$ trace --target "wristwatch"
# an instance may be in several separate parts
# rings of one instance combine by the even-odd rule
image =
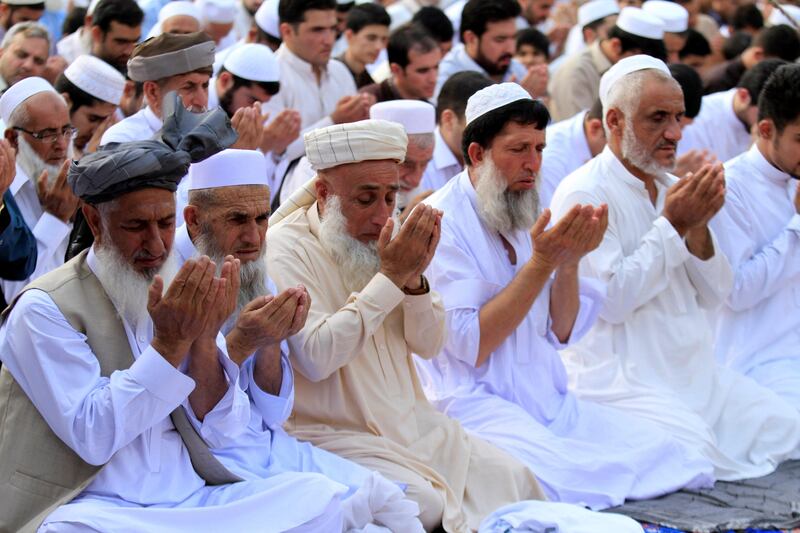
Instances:
[[[421,286],[416,289],[409,289],[404,287],[402,290],[407,295],[422,295],[426,294],[430,291],[430,287],[428,282],[425,276],[421,274]]]

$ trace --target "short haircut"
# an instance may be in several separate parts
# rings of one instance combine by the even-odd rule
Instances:
[[[701,33],[691,27],[688,31],[686,43],[679,53],[679,57],[682,59],[688,56],[693,55],[705,57],[711,54],[711,50],[709,42]]]
[[[752,36],[748,33],[744,31],[736,31],[729,38],[724,41],[722,50],[724,58],[727,60],[731,60],[737,57],[752,44]]]
[[[336,0],[280,0],[278,8],[279,20],[282,23],[288,23],[294,25],[300,24],[305,21],[305,12],[312,10],[335,10],[337,6]]]
[[[71,104],[69,111],[71,113],[76,111],[83,106],[91,106],[100,103],[106,103],[105,101],[90,94],[77,86],[62,72],[55,82],[54,87],[57,92],[68,94]]]
[[[732,26],[734,30],[741,30],[749,28],[760,29],[764,26],[764,18],[759,8],[753,3],[749,3],[747,4],[739,5],[735,11],[732,20]]]
[[[464,119],[466,105],[469,98],[479,90],[495,83],[483,74],[479,72],[471,71],[462,71],[453,75],[446,80],[441,89],[437,100],[436,113],[436,119],[438,124],[445,109],[449,109],[455,113],[459,119]]]
[[[602,121],[603,117],[603,110],[602,101],[598,98],[597,98],[587,112],[587,119],[594,119]]]
[[[71,11],[67,15],[64,20],[61,27],[62,35],[67,36],[77,31],[83,26],[87,11],[87,8],[81,7],[73,7]]]
[[[782,132],[786,126],[800,118],[800,64],[788,64],[781,66],[772,74],[764,85],[758,99],[758,121],[766,119],[772,120],[778,133]]]
[[[666,60],[666,49],[663,40],[646,38],[628,32],[615,25],[609,30],[608,39],[614,38],[619,39],[621,44],[621,53],[624,54],[628,52],[637,51],[642,53],[662,60]]]
[[[6,33],[0,43],[0,48],[6,49],[17,35],[22,35],[24,39],[33,38],[37,38],[44,39],[48,44],[48,48],[50,47],[51,41],[50,35],[47,29],[40,23],[33,21],[25,21],[13,25]]]
[[[439,42],[451,42],[454,36],[454,30],[452,22],[442,10],[434,6],[425,6],[415,13],[411,20],[414,23],[425,28],[431,36]]]
[[[546,35],[537,29],[532,27],[523,29],[517,32],[516,41],[516,49],[519,53],[521,46],[526,45],[532,46],[536,50],[544,54],[547,59],[550,60],[550,42]]]
[[[539,100],[526,99],[513,102],[500,107],[477,118],[467,125],[463,133],[462,148],[464,160],[468,166],[473,165],[468,153],[469,144],[475,142],[485,149],[489,148],[495,138],[503,129],[510,122],[522,125],[533,125],[536,129],[543,130],[547,125],[550,119],[550,115],[546,107]]]
[[[218,73],[217,78],[223,73],[227,73],[231,75],[233,81],[233,85],[229,91],[231,92],[241,87],[251,87],[255,86],[259,87],[271,96],[277,94],[280,88],[280,83],[277,81],[266,82],[250,80],[240,77],[232,73],[223,66]]]
[[[694,68],[684,64],[670,64],[669,69],[672,76],[679,84],[683,92],[685,108],[685,116],[688,118],[694,118],[699,114],[701,106],[701,102],[703,94],[703,84],[700,76]]]
[[[783,65],[787,64],[787,61],[775,58],[763,60],[745,72],[736,87],[747,89],[752,101],[750,105],[756,105],[761,91],[769,78],[777,69]]]
[[[781,24],[762,29],[753,41],[753,45],[762,47],[766,57],[773,57],[782,59],[786,61],[795,61],[800,55],[800,36],[796,30],[789,25]]]
[[[595,31],[606,22],[608,18],[612,16],[616,16],[616,14],[611,14],[606,16],[592,21],[583,26],[582,29],[590,29]]]
[[[282,41],[279,36],[273,36],[268,33],[261,28],[258,24],[254,24],[256,29],[256,33],[255,42],[259,44],[263,44],[273,49],[277,49],[282,43]]]
[[[44,2],[39,3],[23,5],[6,4],[9,8],[9,20],[14,12],[20,9],[24,8],[39,11],[45,10],[46,6]]]
[[[464,7],[462,13],[460,29],[460,37],[462,42],[464,41],[463,36],[466,31],[472,31],[476,36],[481,37],[485,32],[489,23],[499,22],[511,19],[515,19],[521,14],[521,9],[517,0],[469,0]]]
[[[360,31],[365,27],[371,25],[390,26],[391,22],[391,18],[385,8],[377,4],[361,4],[355,6],[348,11],[346,22],[346,28],[356,33]]]
[[[409,63],[408,53],[413,50],[423,54],[428,53],[439,48],[438,42],[423,28],[416,24],[406,24],[398,28],[390,35],[387,46],[387,53],[389,64],[395,63],[404,69]]]
[[[104,34],[110,30],[112,21],[131,27],[136,27],[141,25],[144,17],[143,11],[134,0],[101,0],[96,7],[92,16],[92,25],[99,27]]]

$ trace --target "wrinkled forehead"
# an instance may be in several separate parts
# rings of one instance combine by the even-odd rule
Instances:
[[[128,221],[149,222],[160,222],[174,217],[176,209],[175,193],[159,188],[144,188],[124,194],[109,202],[98,206],[99,210],[108,217],[120,222]]]
[[[332,186],[337,194],[344,195],[352,195],[364,190],[396,190],[399,186],[399,163],[394,160],[386,159],[384,160],[365,161],[342,165],[321,171],[320,175],[326,179]]]
[[[685,104],[682,90],[677,81],[670,77],[664,77],[652,75],[647,75],[642,81],[641,90],[639,100],[639,111],[663,110],[672,113],[682,113],[685,109]]]

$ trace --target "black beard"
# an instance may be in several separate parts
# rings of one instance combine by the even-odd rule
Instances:
[[[219,97],[219,107],[223,109],[229,117],[233,117],[235,110],[232,109],[232,104],[234,89],[230,88],[224,94]]]
[[[508,67],[503,68],[499,67],[496,63],[489,61],[479,50],[477,57],[473,60],[487,72],[489,76],[504,76],[510,67],[510,62]]]

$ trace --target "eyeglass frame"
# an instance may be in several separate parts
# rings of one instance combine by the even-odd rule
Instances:
[[[24,128],[17,126],[12,127],[13,130],[21,131],[28,134],[36,140],[50,144],[55,144],[59,138],[67,137],[71,140],[75,138],[78,132],[77,128],[71,125],[62,127],[60,132],[51,133],[46,135],[41,132],[51,128],[49,128],[36,132],[30,131]]]

